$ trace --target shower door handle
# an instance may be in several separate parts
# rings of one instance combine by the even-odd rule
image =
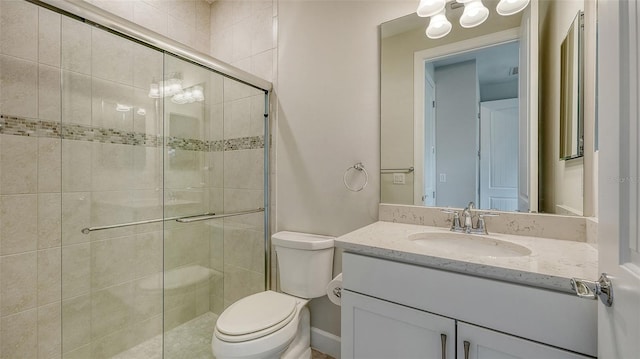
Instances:
[[[224,218],[229,217],[242,215],[260,212],[264,212],[264,208],[259,208],[257,209],[244,211],[228,213],[224,214],[207,214],[196,216],[185,217],[176,219],[177,222],[182,223],[190,223],[194,222],[207,220]]]
[[[180,223],[189,223],[199,221],[229,217],[260,212],[264,212],[264,207],[252,210],[223,214],[208,213],[200,215],[181,217],[175,217],[147,220],[132,222],[110,225],[95,227],[87,227],[80,230],[84,234],[89,234],[90,232],[131,226],[155,223],[174,220]]]

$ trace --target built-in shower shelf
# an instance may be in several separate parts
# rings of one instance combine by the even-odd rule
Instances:
[[[218,271],[198,265],[192,265],[169,270],[163,273],[158,273],[143,280],[139,283],[139,288],[146,291],[173,290],[181,289],[198,284],[202,284],[214,277],[222,277],[222,273]]]

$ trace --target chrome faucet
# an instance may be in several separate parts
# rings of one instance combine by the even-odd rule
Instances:
[[[477,224],[474,228],[473,221],[473,213],[472,211],[476,209],[474,202],[469,202],[468,206],[463,209],[459,215],[455,210],[445,209],[440,210],[445,213],[453,214],[452,224],[450,228],[450,231],[471,234],[479,234],[486,235],[488,234],[484,217],[494,216],[498,216],[498,213],[486,212],[478,214]],[[461,218],[462,220],[462,226],[461,223]]]
[[[468,206],[462,210],[462,217],[464,225],[464,229],[465,233],[470,233],[474,229],[473,224],[472,217],[473,215],[471,211],[476,208],[473,202],[469,202]]]

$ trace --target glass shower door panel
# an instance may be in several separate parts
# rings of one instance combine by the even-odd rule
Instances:
[[[220,119],[213,106],[214,98],[221,94],[222,78],[204,68],[170,55],[165,55],[165,67],[163,83],[158,85],[164,104],[165,117],[164,136],[164,218],[193,216],[223,211],[215,187],[219,185],[222,167],[211,168],[210,164],[213,129],[221,128]],[[210,342],[217,317],[214,313],[214,304],[222,294],[222,220],[210,220],[185,223],[167,220],[165,229],[164,274],[164,320],[164,358],[212,358]]]
[[[223,159],[223,205],[225,213],[231,213],[265,207],[265,191],[264,164],[265,160],[264,145],[265,102],[266,96],[264,92],[230,78],[225,78],[223,86],[223,136],[224,140]],[[264,236],[265,230],[264,211],[252,214],[224,218],[224,308],[242,298],[265,290],[265,253]]]
[[[149,96],[151,84],[163,77],[163,56],[160,52],[81,22],[62,16],[61,28],[62,183],[62,357],[101,358],[140,358],[141,351],[157,358],[162,355],[162,321],[163,222],[104,229],[99,227],[127,224],[140,221],[162,219],[163,193],[162,141],[163,102]]]
[[[166,54],[163,90],[165,117],[164,140],[165,146],[165,218],[227,213],[264,207],[264,155],[262,137],[263,127],[264,93],[204,68]],[[167,221],[165,229],[164,358],[212,358],[211,339],[217,318],[228,305],[241,297],[264,290],[264,220],[263,213],[220,219],[212,219],[187,223]]]

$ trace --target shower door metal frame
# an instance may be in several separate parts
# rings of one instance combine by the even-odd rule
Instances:
[[[180,43],[106,11],[83,0],[26,0],[26,1],[76,19],[157,50],[203,67],[223,76],[263,91],[265,96],[264,121],[264,170],[263,175],[264,207],[264,238],[265,290],[271,289],[271,271],[270,208],[270,107],[270,93],[273,87],[271,82],[261,78]]]

